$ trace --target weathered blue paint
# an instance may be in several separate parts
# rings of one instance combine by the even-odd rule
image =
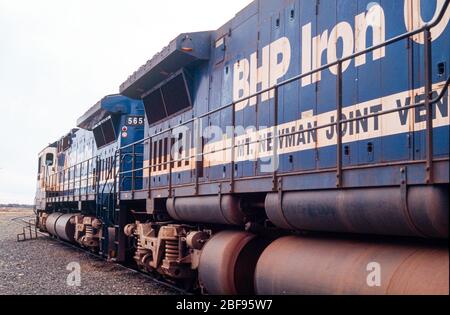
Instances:
[[[235,65],[251,59],[251,55],[257,51],[259,68],[264,64],[264,47],[286,37],[290,44],[290,62],[285,74],[277,78],[276,83],[301,74],[306,50],[302,42],[305,36],[303,28],[310,24],[312,38],[325,33],[330,36],[332,29],[341,23],[352,29],[352,53],[356,50],[357,33],[361,31],[356,24],[356,17],[378,10],[382,12],[383,33],[386,40],[408,32],[405,19],[405,5],[409,0],[383,0],[375,2],[368,0],[293,1],[259,0],[252,3],[219,29],[210,33],[210,55],[206,57],[204,46],[206,37],[198,38],[198,34],[183,34],[182,38],[188,37],[201,48],[202,57],[189,62],[182,55],[175,61],[189,74],[193,108],[154,126],[147,126],[146,136],[151,137],[156,133],[238,100],[233,98]],[[384,98],[388,96],[421,88],[424,84],[424,45],[411,39],[387,46],[382,57],[376,58],[374,52],[365,55],[365,62],[358,64],[353,60],[343,69],[343,108],[370,101]],[[269,127],[301,119],[305,112],[315,116],[336,110],[336,75],[329,70],[323,70],[319,82],[302,86],[300,80],[284,86],[279,90],[278,122],[274,122],[274,98],[264,101],[259,98],[256,106],[247,106],[236,111],[236,126]],[[421,160],[426,159],[425,132],[411,127],[409,131],[385,136],[383,126],[379,126],[379,132],[369,139],[343,144],[343,167],[391,162]],[[280,172],[309,171],[336,167],[336,146],[323,146],[319,146],[314,150],[303,150],[280,156]],[[450,56],[450,26],[445,24],[445,29],[432,41],[432,78],[434,84],[442,83],[449,76]],[[434,135],[434,157],[448,157],[448,97],[444,97],[440,112],[447,121],[447,126],[436,128]],[[203,126],[220,126],[224,132],[231,123],[232,111],[231,107],[210,115],[203,119]],[[261,175],[260,166],[264,161],[240,161],[236,163],[235,178],[243,178]],[[206,182],[231,178],[231,165],[225,163],[219,166],[205,167],[202,181]],[[152,90],[152,84],[142,86],[139,72],[122,86],[122,93],[135,97],[140,94],[138,90]],[[422,21],[431,21],[437,9],[436,1],[419,1]],[[180,179],[176,176],[174,183],[192,183],[193,172],[181,172]],[[152,180],[152,187],[168,186],[168,176],[155,176]],[[349,40],[338,39],[336,45],[337,57],[342,56],[346,46],[351,45]],[[369,47],[376,42],[374,28],[368,27],[365,47]],[[399,100],[401,107],[424,99],[419,94]],[[148,64],[167,67],[167,61],[159,55]],[[320,57],[321,66],[327,64],[329,48]],[[445,72],[438,75],[438,66],[442,62],[445,66]],[[169,135],[165,134],[151,139],[156,143]],[[411,110],[407,113],[421,119],[416,110]],[[206,139],[206,144],[216,142],[216,139]],[[400,124],[401,117],[391,123]],[[153,69],[149,69],[147,76],[152,75]],[[147,72],[141,69],[140,76]]]

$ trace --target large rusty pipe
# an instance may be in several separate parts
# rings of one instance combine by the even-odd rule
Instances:
[[[205,244],[201,254],[199,266],[199,279],[202,286],[206,289],[208,294],[215,295],[239,295],[244,294],[248,295],[254,293],[254,272],[259,256],[267,245],[267,241],[259,238],[255,235],[245,232],[225,231],[217,234]]]
[[[73,221],[73,219],[75,215],[73,214],[66,214],[61,216],[57,219],[57,220],[55,225],[56,235],[60,238],[68,242],[75,242],[75,225]]]
[[[231,195],[218,195],[216,196],[193,197],[173,198],[169,198],[167,201],[167,209],[170,216],[175,220],[183,222],[205,223],[229,225],[245,225],[244,214],[241,208],[240,199]]]
[[[272,222],[278,227],[291,230],[352,233],[365,234],[410,236],[432,238],[448,238],[449,228],[449,194],[448,185],[441,186],[419,186],[402,189],[398,187],[355,189],[320,191],[288,192],[281,194],[275,193],[267,195],[265,207],[267,215]]]
[[[57,212],[49,215],[46,220],[46,225],[45,223],[46,230],[50,235],[57,236],[56,227],[57,220],[64,214],[60,213],[57,213]]]
[[[396,244],[382,244],[374,242],[364,242],[348,240],[310,239],[291,236],[279,239],[270,245],[262,254],[257,265],[255,275],[255,286],[258,294],[269,295],[331,295],[343,294],[374,295],[449,295],[449,257],[448,248],[428,246]]]

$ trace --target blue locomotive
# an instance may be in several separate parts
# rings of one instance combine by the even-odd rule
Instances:
[[[67,241],[77,241],[84,247],[94,251],[104,250],[106,254],[115,249],[109,247],[108,242],[115,238],[117,228],[114,228],[118,216],[115,197],[118,178],[116,170],[120,169],[124,171],[130,170],[134,167],[140,168],[143,163],[143,146],[135,146],[135,151],[124,150],[120,158],[117,153],[117,149],[143,139],[144,133],[144,108],[141,101],[133,100],[120,95],[111,95],[105,97],[80,118],[77,123],[78,127],[42,151],[39,156],[38,184],[36,198],[36,206],[38,218],[38,224],[40,228]],[[121,176],[121,186],[126,189],[130,189],[132,185],[137,188],[142,187],[142,172],[134,172],[132,176]],[[62,231],[66,225],[71,225],[71,229]],[[61,234],[56,234],[56,230],[60,230]]]
[[[256,0],[216,31],[180,34],[119,87],[121,96],[107,97],[79,121],[79,128],[40,154],[40,187],[37,201],[40,227],[59,237],[92,248],[119,262],[131,262],[142,271],[158,274],[181,285],[210,294],[381,294],[448,293],[448,250],[439,244],[448,239],[449,165],[450,1],[390,0],[377,1],[360,0],[298,1]],[[369,281],[368,271],[380,266],[385,270],[380,281]],[[96,159],[95,168],[83,168],[83,164]],[[68,152],[61,156],[61,147]]]

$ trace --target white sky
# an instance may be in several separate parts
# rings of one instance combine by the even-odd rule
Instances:
[[[136,70],[180,33],[216,29],[222,25],[252,0],[174,0],[162,1],[138,0],[0,0],[0,180],[0,203],[33,203],[36,184],[37,154],[49,143],[58,139],[74,127],[77,119],[88,109],[106,95],[118,92],[120,84]]]

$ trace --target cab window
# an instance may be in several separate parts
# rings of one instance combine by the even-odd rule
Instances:
[[[38,174],[41,174],[41,167],[42,159],[43,158],[39,157],[38,164]]]
[[[54,155],[52,153],[48,153],[46,154],[45,165],[48,166],[53,166],[54,162]]]

